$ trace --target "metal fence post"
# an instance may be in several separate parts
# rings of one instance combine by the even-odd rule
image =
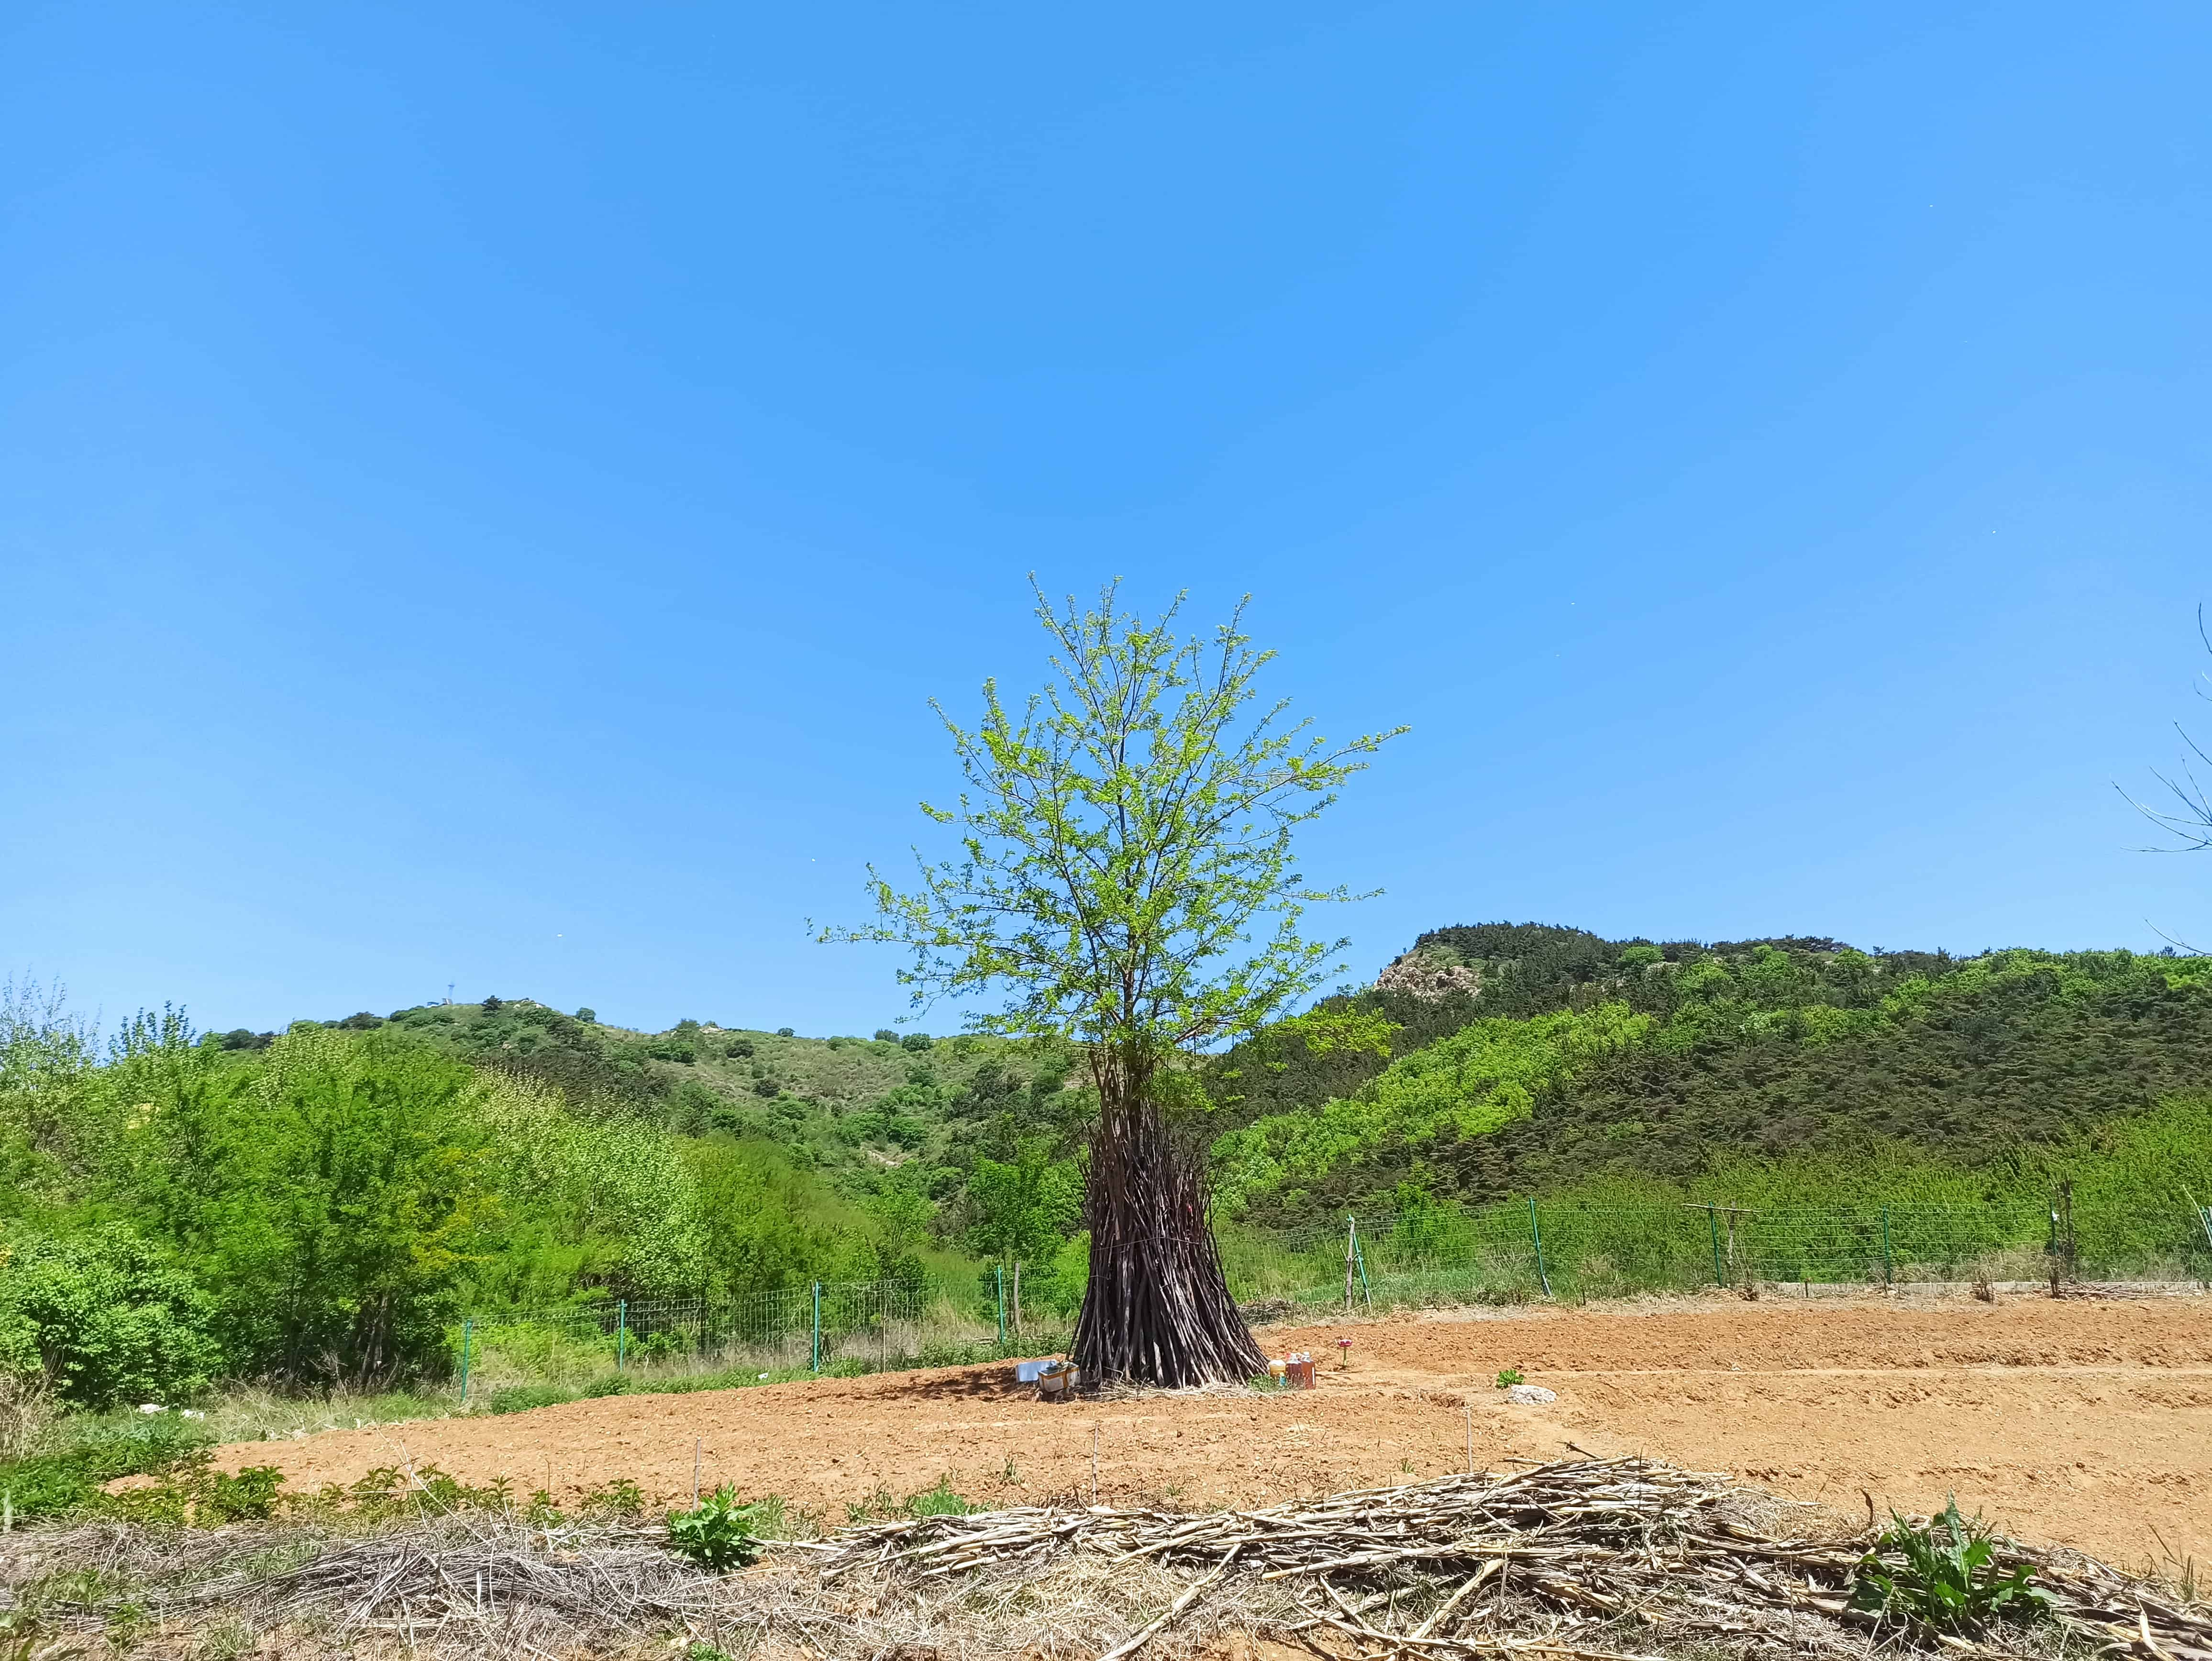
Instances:
[[[818,1374],[821,1362],[821,1283],[817,1281],[812,1283],[812,1332],[811,1353],[811,1368]]]
[[[626,1359],[626,1300],[617,1300],[617,1364],[618,1372],[624,1369]]]
[[[472,1320],[465,1319],[460,1362],[460,1398],[463,1403],[467,1402],[469,1391],[470,1350],[472,1325]]]
[[[1553,1295],[1546,1267],[1535,1202],[1532,1195],[1528,1201],[1532,1237],[1534,1246],[1535,1261],[1544,1296],[1548,1299]]]
[[[999,1345],[1003,1348],[1006,1339],[1006,1309],[1004,1265],[995,1267],[997,1298],[997,1334]]]
[[[1346,1256],[1344,1300],[1346,1311],[1349,1313],[1352,1310],[1355,1281],[1355,1265],[1357,1251],[1356,1218],[1348,1213]]]

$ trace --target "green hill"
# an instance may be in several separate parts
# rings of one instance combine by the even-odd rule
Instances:
[[[149,1400],[222,1375],[328,1384],[441,1369],[461,1318],[559,1305],[747,1300],[820,1280],[933,1284],[980,1308],[986,1258],[1020,1259],[1030,1305],[1066,1314],[1082,1289],[1076,1174],[1089,1093],[1073,1054],[972,1037],[805,1037],[690,1021],[646,1034],[518,998],[294,1023],[284,1034],[197,1034],[178,1011],[139,1015],[105,1043],[55,1006],[12,986],[0,998],[0,1371],[50,1373],[70,1401]],[[1680,1201],[2018,1202],[2032,1212],[2062,1177],[2088,1197],[2155,1208],[2167,1233],[2184,1189],[2212,1198],[2212,959],[2110,952],[1871,953],[1807,936],[1714,944],[1608,940],[1572,928],[1493,924],[1433,930],[1364,989],[1199,1064],[1221,1212],[1246,1256],[1272,1250],[1252,1226],[1316,1225],[1346,1208],[1434,1220],[1439,1200],[1588,1199],[1678,1210]]]
[[[1401,1189],[1477,1201],[1611,1183],[1692,1184],[1717,1171],[1788,1164],[1833,1184],[1940,1171],[2031,1183],[2155,1123],[2170,1184],[2212,1189],[2212,1148],[2193,1099],[2212,1086],[2212,959],[2113,952],[1867,953],[1822,937],[1713,943],[1609,940],[1574,929],[1496,923],[1425,934],[1368,992],[1333,1001],[1334,1008],[1407,1019],[1390,1056],[1315,1055],[1300,1037],[1261,1041],[1216,1066],[1217,1093],[1237,1098],[1214,1158],[1226,1208],[1255,1220],[1291,1220]]]

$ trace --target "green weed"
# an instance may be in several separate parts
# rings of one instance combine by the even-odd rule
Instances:
[[[1519,1369],[1509,1366],[1499,1371],[1496,1375],[1495,1388],[1504,1390],[1525,1382],[1525,1377]]]
[[[952,1489],[949,1474],[941,1476],[936,1487],[908,1497],[904,1508],[907,1515],[916,1518],[941,1515],[962,1516],[978,1508]]]
[[[671,1548],[702,1567],[718,1573],[749,1565],[757,1557],[760,1548],[750,1507],[738,1503],[733,1488],[724,1484],[690,1511],[669,1513],[668,1535]]]
[[[1893,1526],[1882,1533],[1858,1566],[1849,1607],[1881,1617],[1891,1617],[1942,1634],[1974,1634],[1996,1618],[2032,1619],[2049,1611],[2049,1597],[2032,1585],[2033,1570],[2025,1563],[2000,1573],[1995,1562],[1998,1538],[1980,1517],[1962,1518],[1953,1497],[1943,1512],[1923,1526],[1892,1510]]]

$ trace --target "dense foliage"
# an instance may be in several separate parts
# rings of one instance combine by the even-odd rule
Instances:
[[[56,1001],[16,986],[0,1005],[0,1372],[80,1405],[185,1399],[223,1375],[322,1386],[444,1370],[460,1315],[597,1299],[747,1296],[806,1281],[973,1277],[970,1248],[1048,1257],[1073,1227],[1067,1057],[926,1037],[811,1040],[684,1022],[661,1035],[631,1034],[516,999],[297,1023],[283,1035],[198,1035],[175,1010],[133,1019],[103,1046]]]
[[[1219,1178],[1236,1203],[1254,1216],[1294,1216],[1411,1183],[1417,1189],[1484,1199],[1620,1178],[1690,1183],[1718,1165],[1813,1158],[1867,1171],[1869,1159],[1928,1158],[1965,1169],[2014,1166],[2203,1089],[2212,1076],[2212,960],[2108,952],[1872,955],[1823,939],[1668,946],[1498,926],[1437,932],[1408,955],[1431,974],[1472,970],[1449,995],[1484,1012],[1445,1039],[1411,1050],[1342,1092],[1262,1115],[1223,1135],[1215,1150]],[[1528,961],[1475,955],[1482,948],[1528,946]]]
[[[1066,1319],[1085,1287],[1079,1153],[1094,1100],[1069,1049],[920,1035],[810,1038],[687,1020],[660,1034],[632,1033],[517,998],[297,1024],[282,1035],[198,1035],[174,1010],[136,1018],[101,1042],[56,1001],[17,986],[0,999],[0,1373],[87,1406],[181,1400],[224,1376],[315,1386],[443,1371],[459,1315],[622,1298],[739,1297],[823,1281],[924,1280],[983,1305],[999,1265],[1033,1311]],[[1429,934],[1372,987],[1272,1027],[1188,1075],[1215,1104],[1214,1178],[1230,1211],[1251,1223],[1316,1223],[1344,1205],[1393,1211],[1412,1228],[1435,1201],[1526,1195],[1666,1204],[1679,1197],[1783,1204],[1840,1196],[1958,1202],[2038,1198],[2063,1177],[2096,1205],[2212,1197],[2212,959],[2109,952],[1865,953],[1819,938],[1723,943],[1607,941],[1580,931],[1492,924]]]

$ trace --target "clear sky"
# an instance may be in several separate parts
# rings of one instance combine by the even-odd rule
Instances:
[[[498,992],[659,1028],[681,1017],[822,1032],[871,1030],[903,1009],[884,954],[811,944],[803,918],[857,920],[863,861],[901,858],[951,765],[925,701],[1042,672],[1024,583],[1190,600],[1209,623],[1247,591],[1280,690],[1330,733],[1413,725],[1311,839],[1309,873],[1388,892],[1341,917],[1361,978],[1431,925],[1509,917],[1662,937],[1826,932],[1869,947],[2212,944],[2212,855],[2160,856],[2116,791],[2179,757],[2178,718],[2212,745],[2194,608],[2212,597],[2212,12],[2200,3],[1115,6],[40,4],[0,21],[0,963],[52,978],[108,1019],[167,998],[222,1028]]]

